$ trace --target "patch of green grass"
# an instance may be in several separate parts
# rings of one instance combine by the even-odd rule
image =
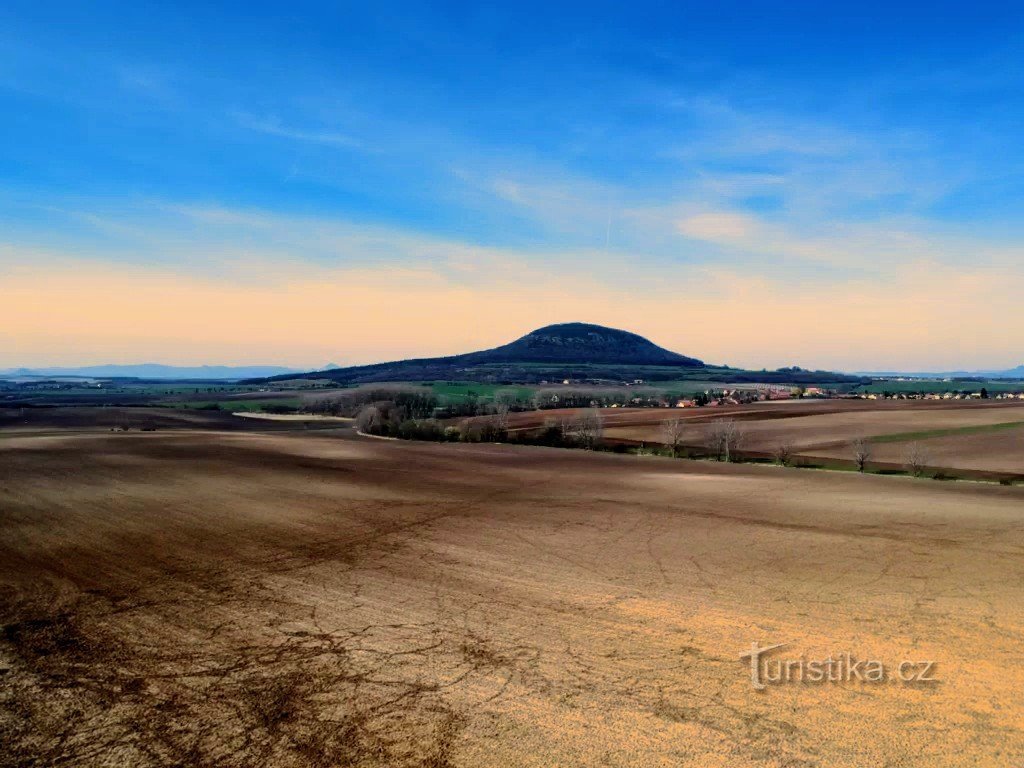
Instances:
[[[949,436],[980,433],[1016,428],[1024,426],[1024,421],[1016,421],[992,424],[950,428],[946,428],[898,433],[876,436],[868,439],[873,443],[888,443],[921,440]]]
[[[515,393],[516,398],[522,401],[528,401],[536,391],[535,387],[467,382],[437,381],[428,383],[432,391],[438,397],[450,402],[469,399],[474,397],[484,400],[493,400],[498,392],[506,392]]]

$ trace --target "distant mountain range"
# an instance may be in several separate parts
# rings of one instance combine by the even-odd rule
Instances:
[[[300,372],[299,370],[280,366],[204,366],[185,367],[152,363],[133,365],[104,365],[77,367],[23,368],[0,370],[0,378],[44,377],[121,378],[162,379],[242,379],[274,376]]]
[[[1024,379],[1024,364],[1014,368],[1002,370],[952,371],[942,372],[863,372],[855,375],[875,377],[897,377],[931,379],[960,378],[1001,378]]]
[[[670,351],[634,333],[592,324],[575,322],[545,326],[507,344],[491,349],[446,357],[413,359],[305,373],[300,375],[289,374],[252,380],[248,383],[298,378],[327,379],[342,384],[378,382],[454,380],[503,383],[536,383],[546,381],[578,380],[620,382],[670,380],[698,377],[706,374],[716,381],[746,382],[849,383],[860,379],[840,374],[789,369],[775,372],[752,372],[706,365],[700,360]]]

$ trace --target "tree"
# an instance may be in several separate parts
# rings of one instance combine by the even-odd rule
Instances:
[[[458,428],[460,440],[464,442],[480,442],[482,430],[475,420],[466,418],[462,420]]]
[[[593,449],[600,440],[603,433],[603,424],[599,410],[595,408],[588,408],[580,412],[568,425],[568,435],[583,448]]]
[[[494,413],[491,420],[495,430],[503,436],[507,434],[509,425],[509,417],[510,407],[507,402],[500,402],[494,406]]]
[[[551,418],[544,419],[543,427],[537,437],[538,442],[544,445],[557,446],[562,446],[565,442],[568,425],[564,420],[558,420]]]
[[[733,419],[720,419],[714,421],[707,427],[705,435],[705,443],[713,455],[720,461],[732,461],[736,459],[736,452],[741,444],[744,436],[742,429]]]
[[[713,422],[705,428],[705,437],[704,442],[705,446],[708,450],[718,461],[722,461],[725,451],[725,433],[721,426],[721,422]]]
[[[914,477],[920,477],[924,472],[931,458],[927,449],[920,442],[912,442],[906,449],[904,453],[904,462],[907,469]]]
[[[783,441],[777,445],[773,452],[773,457],[776,463],[782,466],[790,466],[792,462],[794,450],[793,444],[787,441]]]
[[[368,434],[372,434],[380,430],[383,423],[383,419],[381,411],[376,405],[366,405],[358,413],[356,417],[356,424],[358,431]]]
[[[865,437],[861,437],[854,440],[851,445],[854,460],[857,466],[858,472],[864,472],[868,461],[870,460],[872,453],[872,445]]]
[[[503,389],[495,392],[494,399],[496,404],[508,406],[509,408],[516,407],[521,407],[521,401],[519,396],[519,392],[515,389]]]
[[[667,421],[662,424],[662,433],[664,438],[664,442],[669,446],[673,457],[677,457],[682,443],[684,431],[684,423],[682,419],[676,418]]]
[[[506,440],[508,436],[509,416],[509,406],[503,403],[499,403],[493,407],[493,413],[482,426],[480,432],[480,440],[486,442],[501,442]]]

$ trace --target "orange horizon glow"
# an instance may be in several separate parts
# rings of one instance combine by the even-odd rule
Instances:
[[[1013,365],[1005,350],[1012,349],[1024,314],[1015,298],[1020,279],[1000,274],[968,273],[925,264],[908,269],[889,285],[800,286],[722,271],[668,276],[658,286],[616,285],[616,280],[547,271],[543,275],[525,265],[507,264],[469,282],[428,267],[312,267],[253,279],[252,272],[189,276],[172,269],[80,261],[55,265],[22,266],[0,273],[0,367],[151,363],[182,365],[219,364],[274,364],[313,369],[331,362],[344,366],[408,358],[454,354],[501,345],[550,322],[590,321],[638,333],[671,350],[717,364],[759,369],[789,365],[840,370],[914,370]],[[965,335],[977,340],[969,349],[961,346]]]

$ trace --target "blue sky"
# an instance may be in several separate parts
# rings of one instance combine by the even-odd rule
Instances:
[[[0,365],[120,362],[359,362],[493,345],[548,322],[577,319],[628,327],[682,352],[714,361],[761,367],[795,363],[840,368],[1007,366],[1019,363],[1022,216],[1022,10],[1012,4],[647,3],[475,4],[15,3],[0,6],[0,289],[16,299],[0,309]],[[165,315],[154,305],[176,302],[179,312]]]

